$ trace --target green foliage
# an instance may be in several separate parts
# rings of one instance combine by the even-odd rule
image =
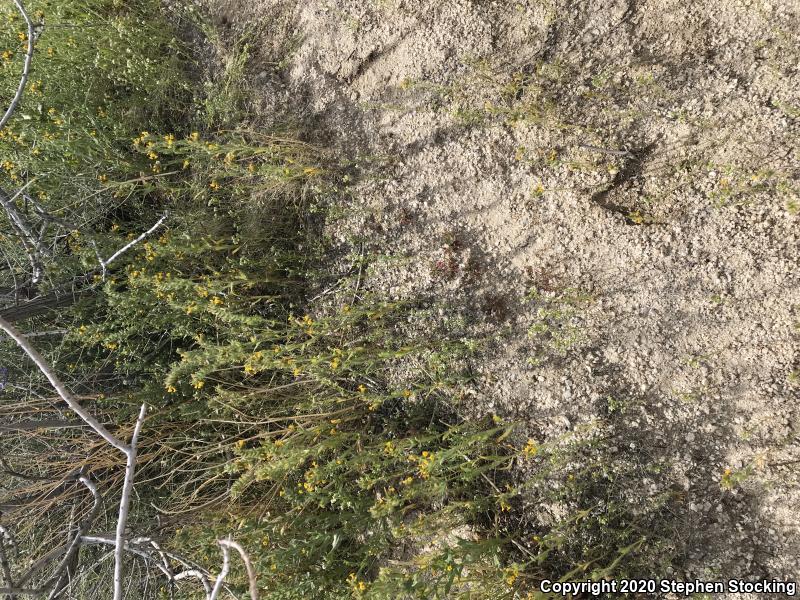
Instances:
[[[101,190],[98,178],[118,173],[125,176],[139,171],[137,157],[129,152],[127,141],[148,123],[163,127],[178,122],[192,102],[191,85],[184,73],[187,56],[172,30],[157,14],[158,3],[150,0],[126,3],[109,0],[72,0],[68,2],[34,1],[26,4],[31,17],[46,26],[37,41],[32,74],[17,113],[0,135],[0,153],[4,157],[3,177],[13,185],[33,179],[28,192],[56,208],[64,209],[78,200],[84,210],[92,210],[93,193]],[[19,80],[27,41],[25,24],[10,2],[0,16],[6,26],[0,28],[0,46],[3,50],[0,83],[3,97],[10,98]]]

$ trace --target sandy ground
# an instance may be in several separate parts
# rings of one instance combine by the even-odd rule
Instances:
[[[531,435],[542,442],[598,418],[608,421],[631,442],[620,451],[665,465],[665,470],[630,483],[633,498],[678,489],[680,500],[668,526],[676,532],[678,578],[790,578],[800,577],[800,413],[800,288],[799,284],[800,178],[800,5],[797,1],[731,0],[453,1],[394,0],[208,0],[217,23],[247,36],[253,45],[252,76],[261,99],[260,120],[300,118],[313,126],[317,140],[360,168],[349,192],[356,217],[333,232],[345,247],[357,238],[387,258],[372,265],[364,284],[395,298],[434,296],[447,306],[434,327],[460,318],[472,334],[496,340],[476,367],[481,376],[472,396],[476,412],[492,410],[524,422]],[[727,467],[737,482],[731,491],[719,485]]]

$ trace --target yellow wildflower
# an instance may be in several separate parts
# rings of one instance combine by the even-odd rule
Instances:
[[[538,451],[538,447],[534,439],[529,439],[524,448],[523,449],[523,453],[526,458],[531,458],[536,455]]]

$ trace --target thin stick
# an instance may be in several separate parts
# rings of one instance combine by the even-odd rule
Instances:
[[[73,412],[91,427],[98,435],[115,448],[119,450],[127,456],[130,449],[112,434],[92,415],[77,402],[63,384],[46,361],[32,345],[27,338],[12,325],[0,316],[0,328],[17,343],[20,348],[27,354],[45,376],[61,398]]]
[[[26,23],[28,31],[28,42],[26,54],[21,77],[17,90],[8,108],[0,121],[0,130],[5,126],[21,100],[29,76],[31,63],[33,58],[35,38],[36,37],[34,25],[27,13],[24,7],[19,0],[14,0],[15,5],[23,17]]]
[[[150,235],[159,228],[168,217],[168,213],[165,213],[152,227],[130,242],[120,249],[107,259],[104,260],[100,259],[103,274],[103,278],[105,278],[108,265],[118,258],[127,251]]]
[[[258,589],[255,571],[249,556],[240,544],[229,539],[227,540],[218,540],[218,542],[223,549],[223,554],[226,547],[235,549],[239,554],[243,561],[248,575],[249,583],[249,589],[251,600],[258,600]]]
[[[130,445],[126,450],[126,468],[121,500],[120,500],[118,520],[116,530],[115,561],[114,576],[114,600],[122,600],[123,590],[123,564],[125,544],[125,532],[130,506],[130,498],[133,487],[136,464],[138,439],[146,414],[146,405],[142,404],[134,429]]]
[[[223,563],[221,571],[218,575],[214,586],[211,593],[208,597],[208,600],[217,600],[219,594],[223,587],[224,581],[228,574],[230,569],[230,550],[228,545],[223,544],[223,540],[218,540],[219,545],[220,544],[223,556]]]

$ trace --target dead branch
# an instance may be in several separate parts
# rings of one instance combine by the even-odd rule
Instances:
[[[36,37],[36,29],[33,23],[22,4],[19,0],[14,0],[14,3],[21,14],[26,23],[28,32],[27,37],[27,49],[23,66],[23,70],[17,90],[9,106],[0,121],[0,130],[4,127],[12,115],[22,98],[29,75],[33,56]]]
[[[74,413],[84,421],[101,437],[112,446],[122,452],[126,458],[126,468],[116,532],[115,564],[114,575],[114,600],[121,600],[123,592],[123,552],[125,544],[125,533],[130,506],[130,497],[133,487],[135,472],[137,443],[146,413],[146,405],[142,405],[134,429],[130,444],[126,445],[106,429],[92,414],[87,411],[72,396],[45,360],[33,346],[27,338],[8,322],[0,317],[0,327],[31,359],[45,376],[59,395]]]
[[[14,197],[10,197],[4,189],[0,188],[0,203],[5,211],[13,227],[18,231],[21,242],[31,264],[31,284],[35,286],[41,279],[43,275],[42,256],[47,255],[47,250],[42,247],[40,238],[34,234],[30,225],[15,207],[14,199],[19,195],[19,191]]]
[[[216,581],[208,600],[217,600],[218,597],[223,587],[224,581],[228,574],[230,569],[230,547],[221,541],[217,542],[220,544],[223,557],[223,564],[220,572],[217,577]]]
[[[247,572],[249,583],[249,589],[251,600],[258,600],[258,589],[255,571],[249,556],[241,545],[233,540],[228,539],[226,540],[218,540],[218,544],[222,547],[224,564],[228,557],[225,549],[235,549],[239,554],[245,566]],[[209,599],[214,600],[214,598]]]
[[[136,464],[138,438],[146,415],[146,405],[142,404],[135,426],[130,443],[126,450],[126,468],[121,500],[120,501],[116,533],[114,584],[114,600],[122,600],[123,560],[123,553],[125,545],[125,532],[130,506],[130,498],[133,487]]]
[[[98,259],[101,266],[103,279],[105,279],[107,268],[110,264],[154,232],[161,226],[168,217],[168,213],[165,213],[152,227],[118,250],[107,259],[103,260],[98,254]]]
[[[72,396],[45,360],[22,333],[0,316],[0,328],[10,337],[14,340],[36,365],[45,376],[61,398],[75,414],[85,422],[101,437],[111,445],[119,450],[127,456],[129,448],[111,433],[90,413],[83,408]]]

